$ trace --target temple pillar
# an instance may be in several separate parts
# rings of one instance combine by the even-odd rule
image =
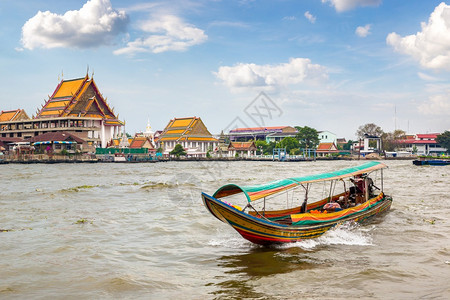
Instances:
[[[101,146],[102,148],[106,148],[105,130],[105,125],[103,119],[101,122]]]

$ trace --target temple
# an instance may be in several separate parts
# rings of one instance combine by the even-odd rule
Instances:
[[[212,151],[218,146],[218,140],[212,136],[203,122],[199,117],[191,117],[189,118],[175,118],[170,120],[168,124],[157,140],[158,147],[162,148],[165,155],[168,155],[172,151],[176,144],[181,144],[185,150],[188,156],[195,157],[205,157],[208,151]]]
[[[118,136],[123,125],[100,92],[93,79],[86,75],[85,77],[68,80],[61,80],[53,93],[40,109],[37,110],[36,117],[31,119],[23,112],[16,111],[16,117],[7,119],[12,113],[2,111],[2,115],[7,114],[0,121],[0,137],[14,137],[25,139],[29,139],[48,132],[59,132],[64,131],[74,135],[82,139],[86,142],[86,148],[106,147],[107,143],[112,139]]]

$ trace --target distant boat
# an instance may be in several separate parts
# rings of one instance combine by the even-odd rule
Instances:
[[[421,166],[422,165],[432,165],[437,166],[450,165],[450,160],[446,159],[429,159],[427,160],[414,160],[413,163],[415,165]]]
[[[388,211],[392,202],[392,198],[384,194],[382,180],[383,180],[382,171],[387,166],[379,162],[372,161],[362,165],[333,172],[301,177],[296,177],[270,182],[266,184],[250,186],[239,186],[235,184],[228,184],[218,189],[212,196],[202,192],[202,197],[204,204],[211,214],[221,221],[230,225],[244,238],[254,243],[264,245],[295,242],[320,236],[335,225],[348,221],[361,222]],[[313,191],[312,186],[318,187],[319,192],[326,189],[327,197],[315,202],[310,200]],[[233,196],[243,194],[247,198],[244,208],[228,203]],[[377,187],[369,176],[372,172],[381,170],[381,188]],[[270,203],[278,206],[275,211],[266,209]],[[300,194],[304,200],[302,205],[297,201]],[[277,209],[280,205],[285,207],[282,209]],[[335,192],[341,187],[342,192]],[[292,205],[287,205],[290,200]]]

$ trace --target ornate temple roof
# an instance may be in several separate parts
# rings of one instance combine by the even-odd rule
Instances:
[[[0,111],[0,122],[16,121],[21,120],[26,120],[30,118],[28,116],[23,109],[16,109],[18,110]]]
[[[237,150],[244,151],[253,150],[257,150],[257,149],[254,142],[252,141],[248,141],[250,142],[230,142],[229,147],[228,145],[228,150]]]
[[[317,148],[317,152],[325,152],[334,151],[338,151],[338,150],[334,143],[320,143]]]
[[[93,79],[86,75],[86,77],[68,80],[61,80],[53,93],[38,112],[36,118],[63,117],[80,117],[103,118],[112,124],[109,125],[123,124],[117,118],[114,112],[109,106],[106,100],[99,91]]]
[[[166,141],[217,141],[208,130],[205,125],[199,117],[192,117],[188,118],[175,118],[169,121],[168,125],[166,126],[164,130],[159,137],[159,141],[165,142]]]

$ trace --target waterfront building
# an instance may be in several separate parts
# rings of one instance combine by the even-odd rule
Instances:
[[[328,155],[335,154],[339,153],[339,151],[334,143],[329,143],[329,142],[327,143],[320,143],[317,148],[316,151],[317,156],[321,156],[323,157]]]
[[[354,142],[352,146],[352,150],[354,154],[358,154],[364,156],[371,153],[381,153],[383,150],[382,145],[382,141],[381,137],[367,134],[364,134],[364,137],[358,141]],[[370,147],[371,141],[374,141],[375,145],[375,147]]]
[[[398,150],[407,152],[419,155],[439,155],[447,152],[447,149],[443,147],[437,143],[436,139],[439,133],[431,133],[427,134],[418,134],[411,136],[407,136],[407,138],[397,142]]]
[[[203,122],[199,117],[191,117],[187,118],[175,118],[169,121],[169,122],[163,131],[158,137],[157,143],[157,147],[162,148],[164,155],[168,155],[173,149],[179,143],[185,150],[188,156],[195,157],[206,157],[206,153],[210,150],[212,151],[218,146],[218,140],[212,136]]]
[[[346,139],[344,138],[338,138],[337,141],[336,145],[338,146],[338,149],[344,149],[344,147],[347,143]]]
[[[11,152],[12,153],[14,145],[15,145],[18,143],[23,142],[23,139],[21,138],[7,137],[0,137],[0,151],[3,151],[8,154],[9,153]]]
[[[289,126],[274,126],[270,127],[263,127],[241,128],[237,128],[229,131],[229,134],[228,134],[230,141],[240,141],[261,140],[266,140],[268,135],[274,134],[285,133],[296,134],[297,130],[293,127]]]
[[[53,153],[57,153],[65,150],[69,153],[74,153],[78,150],[79,151],[83,151],[83,145],[87,143],[82,139],[68,132],[60,131],[56,132],[49,132],[33,137],[29,141],[34,148],[35,153],[46,154]]]
[[[320,143],[332,143],[335,145],[337,145],[337,138],[336,134],[333,133],[329,131],[318,131],[318,137],[320,141]]]
[[[250,141],[248,142],[230,142],[229,146],[228,147],[228,152],[230,157],[235,157],[236,155],[240,157],[247,157],[256,155],[256,152],[257,148],[255,145],[254,141]]]
[[[216,148],[215,149],[215,153],[217,157],[228,157],[228,149],[229,143],[227,143],[227,138],[222,130],[218,140],[218,144]]]
[[[140,149],[144,148],[148,150],[149,154],[151,152],[156,152],[156,150],[152,141],[149,136],[140,136],[136,135],[131,142],[129,146],[130,149]]]
[[[103,97],[93,79],[86,75],[86,77],[68,80],[61,80],[52,94],[36,113],[36,117],[31,118],[27,118],[21,113],[22,119],[18,118],[7,121],[0,120],[0,137],[18,137],[24,139],[28,139],[49,132],[53,132],[66,131],[86,141],[86,146],[91,151],[96,147],[106,147],[107,142],[118,135],[123,124],[107,103],[107,99]]]
[[[285,137],[292,137],[296,138],[298,131],[292,132],[281,132],[268,134],[266,137],[266,141],[267,143],[274,142],[278,142],[282,141]]]

